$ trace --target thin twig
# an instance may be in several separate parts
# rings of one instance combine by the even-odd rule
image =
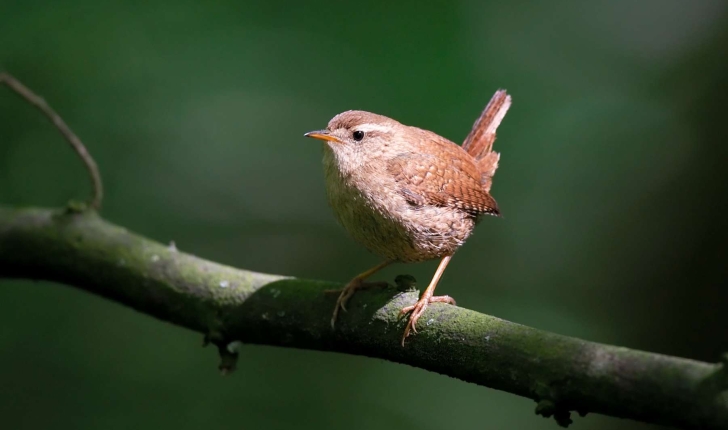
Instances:
[[[93,192],[93,196],[89,204],[91,208],[98,210],[100,209],[103,197],[103,188],[100,173],[96,163],[82,142],[73,132],[58,114],[47,104],[45,100],[34,93],[15,78],[9,74],[5,73],[0,73],[0,84],[5,84],[29,103],[37,108],[50,120],[79,156],[86,167],[92,182]]]

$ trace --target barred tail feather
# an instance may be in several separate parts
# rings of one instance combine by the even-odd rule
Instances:
[[[465,140],[462,146],[467,152],[477,160],[481,160],[491,152],[496,135],[496,131],[511,105],[511,97],[502,88],[495,93],[486,107],[474,124],[471,131]]]
[[[462,146],[470,155],[474,157],[481,172],[481,182],[485,191],[489,192],[492,185],[492,179],[497,169],[500,156],[500,154],[492,151],[493,145],[496,138],[496,131],[511,105],[511,97],[502,89],[495,93],[486,107],[474,124],[472,129],[466,138]]]

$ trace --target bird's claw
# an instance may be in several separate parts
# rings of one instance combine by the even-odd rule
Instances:
[[[422,297],[418,302],[413,305],[403,308],[400,312],[400,317],[410,312],[410,316],[405,327],[401,343],[404,348],[405,339],[411,334],[417,334],[416,326],[417,322],[427,308],[430,303],[445,303],[455,305],[456,303],[452,297],[446,295],[442,296]]]

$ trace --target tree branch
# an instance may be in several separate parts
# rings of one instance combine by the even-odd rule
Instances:
[[[403,348],[398,341],[405,322],[398,319],[399,309],[418,300],[415,291],[373,290],[358,292],[333,331],[328,322],[335,298],[321,293],[337,284],[249,272],[210,262],[138,236],[101,219],[94,212],[0,208],[0,277],[38,279],[65,283],[102,296],[158,318],[202,333],[222,351],[224,369],[230,368],[236,356],[235,347],[239,342],[341,352],[376,357],[425,369],[536,400],[538,414],[555,417],[562,426],[569,423],[569,411],[591,412],[690,429],[728,429],[728,373],[724,364],[711,364],[594,343],[541,331],[454,306],[433,304],[422,318],[426,325]]]

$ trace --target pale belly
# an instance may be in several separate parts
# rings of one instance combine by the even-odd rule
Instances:
[[[386,199],[374,199],[364,196],[355,186],[332,171],[327,171],[326,182],[328,199],[337,220],[356,241],[360,243],[373,253],[387,260],[406,262],[414,262],[434,259],[453,254],[464,242],[471,233],[477,222],[473,217],[462,211],[427,205],[416,207],[411,205],[393,189],[388,189],[384,184],[377,192],[386,194]]]

